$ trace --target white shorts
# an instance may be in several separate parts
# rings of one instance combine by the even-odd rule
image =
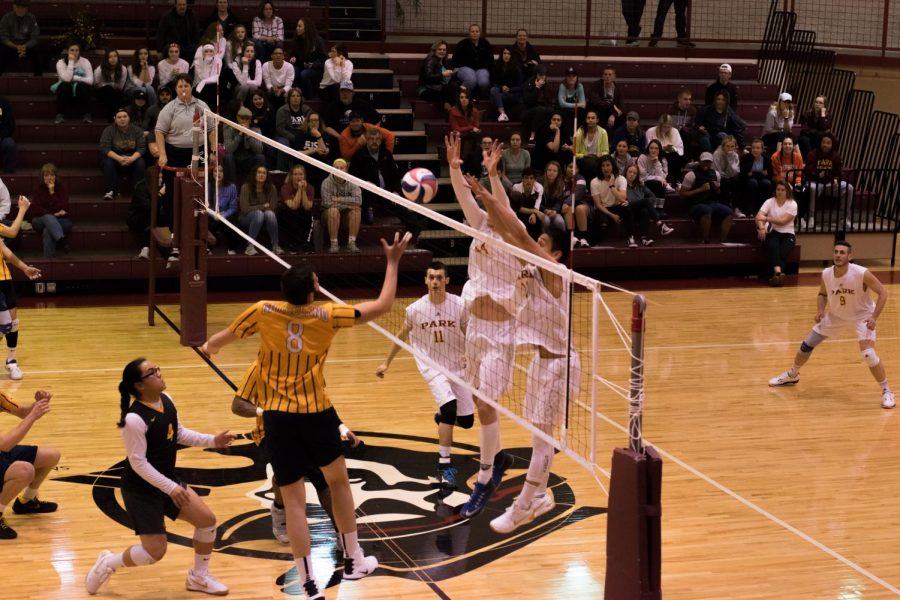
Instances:
[[[850,328],[855,329],[858,341],[875,341],[876,337],[876,330],[869,329],[866,324],[866,320],[861,320],[853,321],[833,318],[831,315],[826,313],[823,319],[813,327],[813,331],[824,337],[831,338]]]
[[[423,377],[429,385],[432,394],[436,402],[439,407],[453,400],[457,400],[457,416],[466,416],[474,414],[474,402],[472,396],[471,390],[467,387],[458,384],[448,379],[445,375],[434,369],[428,369],[422,372]],[[465,379],[465,373],[454,373],[462,379]]]
[[[467,381],[471,382],[479,396],[495,401],[508,389],[512,382],[515,356],[514,334],[515,330],[515,320],[499,321],[486,321],[470,315],[466,331],[466,361]]]
[[[533,424],[558,426],[562,424],[566,406],[566,368],[569,364],[569,394],[572,399],[577,396],[580,389],[581,371],[579,355],[573,352],[569,361],[566,357],[550,358],[542,358],[536,353],[528,368],[524,412],[523,416]]]

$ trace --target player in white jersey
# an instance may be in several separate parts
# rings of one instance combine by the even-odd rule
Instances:
[[[407,307],[404,326],[396,335],[401,340],[409,340],[410,345],[439,366],[439,370],[416,356],[417,367],[430,388],[439,408],[434,418],[438,424],[439,448],[438,481],[443,490],[455,490],[457,470],[452,466],[451,453],[454,425],[468,430],[474,425],[474,403],[470,389],[449,379],[444,373],[449,373],[465,381],[465,333],[468,317],[463,300],[457,295],[447,292],[447,286],[450,281],[446,266],[439,261],[435,261],[427,268],[425,281],[429,293]],[[400,349],[399,345],[393,344],[385,361],[375,369],[376,376],[383,378]]]
[[[469,280],[464,287],[462,295],[469,317],[466,333],[466,359],[467,379],[476,391],[475,400],[479,418],[480,466],[470,499],[462,508],[460,514],[465,518],[471,518],[480,513],[500,483],[504,474],[512,464],[514,458],[502,451],[498,413],[492,405],[482,400],[498,401],[512,382],[515,352],[516,283],[520,269],[517,261],[512,255],[476,238],[472,241],[469,254]],[[470,226],[499,241],[501,240],[486,212],[479,207],[461,171],[460,143],[459,134],[455,132],[445,139],[451,182],[456,197]]]
[[[569,301],[568,286],[559,274],[522,261],[519,280],[520,303],[517,314],[516,345],[532,348],[535,354],[528,368],[525,402],[525,417],[548,435],[562,423],[567,392],[575,396],[579,388],[580,370],[578,356],[569,342]],[[550,229],[535,241],[510,207],[497,173],[496,165],[503,157],[498,144],[485,162],[494,193],[487,192],[472,177],[468,181],[487,209],[495,228],[506,241],[547,260],[561,263],[566,260],[570,246],[569,234],[561,230]],[[491,521],[491,528],[501,533],[509,533],[554,508],[554,502],[546,489],[555,448],[541,436],[532,435],[532,455],[522,491],[504,513]]]
[[[793,385],[799,382],[799,370],[808,360],[813,349],[824,340],[848,329],[855,329],[863,362],[867,364],[873,376],[882,388],[882,407],[889,409],[895,407],[895,398],[889,386],[884,366],[875,351],[876,323],[887,301],[887,291],[879,279],[868,270],[852,263],[852,246],[844,240],[836,242],[833,251],[833,266],[824,270],[817,300],[816,324],[801,345],[791,369],[769,380],[769,386]],[[877,297],[877,302],[873,301],[869,293],[870,289]]]

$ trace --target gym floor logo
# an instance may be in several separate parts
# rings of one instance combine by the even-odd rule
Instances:
[[[552,473],[549,483],[557,506],[513,535],[499,535],[488,526],[489,519],[499,514],[521,490],[531,448],[508,449],[520,474],[505,478],[475,527],[458,513],[470,492],[464,483],[453,493],[442,492],[437,485],[434,449],[436,440],[424,437],[368,432],[356,432],[367,443],[346,450],[347,466],[357,510],[360,540],[366,552],[376,555],[381,565],[375,574],[420,579],[435,587],[434,583],[477,569],[534,542],[556,530],[606,512],[605,508],[588,506],[576,507],[575,493],[564,479]],[[266,467],[255,444],[246,439],[226,449],[204,450],[241,459],[234,468],[178,468],[178,476],[201,496],[222,493],[230,486],[242,486],[252,508],[234,516],[220,515],[215,551],[228,554],[281,561],[292,561],[288,546],[279,545],[272,536],[270,509],[273,496]],[[307,484],[308,514],[312,539],[314,572],[334,572],[327,586],[340,583],[342,572],[341,554],[337,549],[335,531],[312,486]],[[124,460],[101,472],[62,477],[57,480],[91,485],[94,502],[106,516],[130,530],[130,521],[116,495]],[[459,482],[469,481],[477,469],[477,447],[455,443]],[[303,596],[303,589],[297,582],[296,567],[279,576],[277,583],[287,595]],[[170,532],[168,541],[190,547],[191,539]]]

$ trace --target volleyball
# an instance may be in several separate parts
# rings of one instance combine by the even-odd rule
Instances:
[[[437,180],[434,174],[430,170],[423,168],[414,168],[407,172],[403,177],[401,181],[401,188],[404,196],[410,201],[414,202],[429,203],[433,198],[437,190]]]

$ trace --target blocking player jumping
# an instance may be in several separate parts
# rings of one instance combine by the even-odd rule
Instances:
[[[226,430],[215,435],[199,433],[182,426],[172,399],[165,391],[166,385],[159,366],[144,358],[138,358],[125,365],[119,385],[122,431],[127,457],[121,479],[121,488],[125,509],[141,542],[117,554],[104,549],[85,578],[85,589],[93,596],[119,568],[151,565],[163,558],[167,548],[165,518],[185,520],[193,526],[194,567],[188,570],[185,586],[187,590],[216,595],[227,595],[229,588],[209,573],[208,568],[217,531],[215,515],[193,489],[177,479],[175,466],[178,446],[227,447],[236,438]]]
[[[477,392],[475,398],[480,424],[480,467],[472,494],[459,513],[466,518],[474,517],[482,511],[500,483],[504,474],[512,465],[514,457],[503,452],[500,437],[499,417],[496,409],[482,398],[497,402],[512,382],[515,353],[515,314],[517,310],[517,281],[520,269],[517,260],[510,254],[499,250],[476,238],[471,241],[468,262],[468,280],[463,289],[462,295],[469,317],[466,333],[466,359],[467,379]],[[452,187],[469,225],[496,240],[503,241],[494,229],[489,215],[479,207],[462,173],[461,142],[457,132],[445,138]]]
[[[852,245],[844,240],[836,242],[833,251],[833,266],[824,269],[817,299],[816,323],[800,347],[789,370],[769,380],[769,386],[793,385],[799,382],[799,370],[808,360],[813,350],[824,340],[849,329],[855,330],[862,359],[882,389],[882,407],[886,409],[895,408],[895,398],[889,386],[886,373],[880,357],[875,353],[876,322],[886,304],[888,295],[885,287],[868,269],[852,263]],[[877,302],[873,302],[869,290],[877,296]]]
[[[463,300],[457,295],[447,292],[447,286],[450,280],[446,266],[439,261],[435,261],[426,269],[425,283],[429,292],[406,308],[404,327],[395,335],[402,340],[408,340],[411,346],[452,374],[465,381],[465,334],[468,318]],[[452,466],[451,453],[454,425],[468,430],[474,425],[474,403],[469,389],[450,380],[440,371],[416,357],[416,364],[422,376],[428,384],[439,407],[439,412],[435,414],[439,439],[438,482],[442,489],[451,490],[456,488],[457,469]],[[385,361],[375,369],[376,376],[383,378],[400,349],[399,345],[393,344]]]
[[[324,598],[312,574],[310,558],[310,537],[306,514],[305,478],[318,467],[323,472],[332,496],[334,513],[344,544],[344,579],[359,579],[373,572],[379,564],[375,556],[365,556],[358,542],[355,509],[339,432],[339,420],[325,387],[324,366],[333,338],[339,329],[370,321],[390,311],[396,292],[399,261],[412,238],[408,232],[402,239],[396,233],[392,245],[381,239],[387,260],[384,283],[378,299],[351,306],[332,303],[314,304],[318,277],[309,265],[293,265],[282,277],[283,301],[260,301],[246,309],[229,327],[212,336],[201,348],[207,354],[214,354],[227,344],[256,333],[260,334],[258,397],[264,409],[263,417],[268,447],[276,481],[281,488],[286,512],[288,534],[299,577],[308,599]]]
[[[517,316],[516,346],[534,350],[534,356],[528,367],[523,415],[543,432],[552,435],[554,428],[561,426],[566,404],[566,392],[577,394],[580,382],[580,367],[578,355],[569,341],[569,288],[558,274],[522,260],[523,267],[519,276],[520,306]],[[562,263],[567,259],[570,246],[569,233],[552,228],[535,242],[510,206],[495,166],[502,158],[500,146],[495,145],[491,154],[485,161],[494,193],[486,191],[475,178],[468,178],[470,186],[485,206],[495,228],[505,241],[550,261]],[[554,447],[541,436],[532,435],[532,454],[522,491],[504,513],[491,521],[491,528],[500,533],[508,533],[550,511],[555,505],[547,486],[554,453]]]
[[[0,539],[14,539],[18,534],[4,521],[3,514],[10,502],[15,514],[49,513],[57,510],[57,503],[38,500],[38,489],[60,458],[60,452],[53,448],[20,444],[36,421],[49,412],[52,393],[43,390],[35,392],[35,402],[27,406],[20,406],[14,400],[4,393],[0,392],[0,413],[6,412],[18,417],[21,421],[17,426],[6,432],[0,432]]]

